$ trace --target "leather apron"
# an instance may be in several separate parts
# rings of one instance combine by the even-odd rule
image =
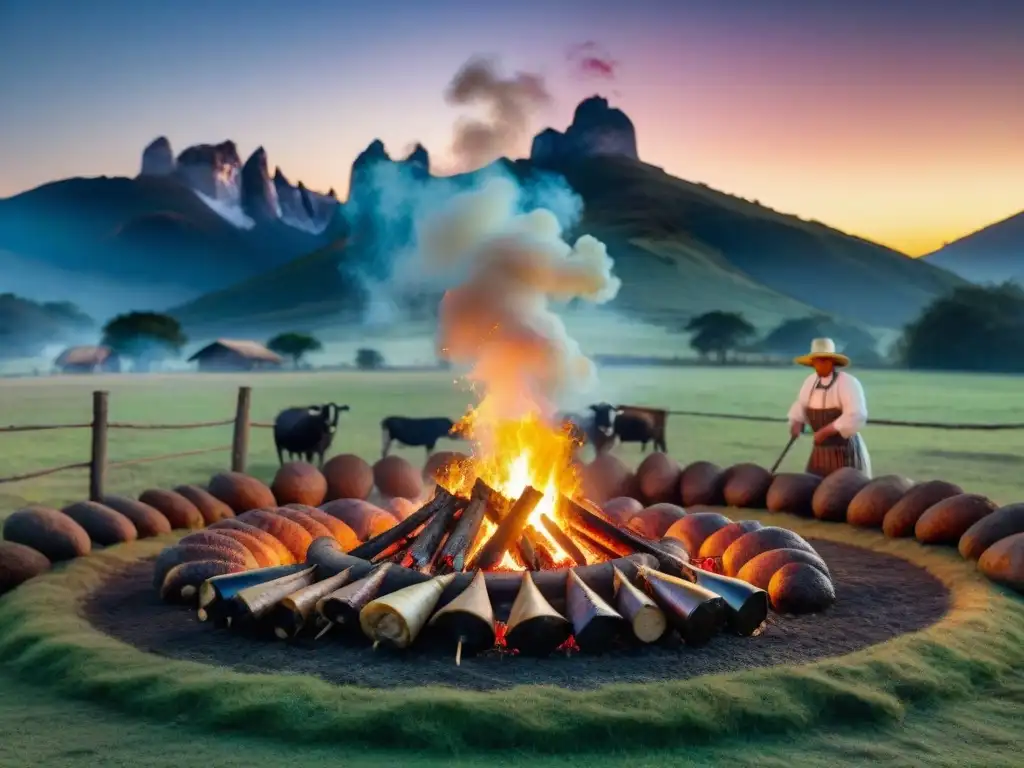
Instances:
[[[806,467],[806,472],[824,477],[843,467],[855,467],[871,477],[871,464],[865,443],[859,433],[847,438],[836,433],[820,445],[814,445]],[[808,426],[815,432],[832,423],[843,414],[842,408],[830,408],[824,407],[829,390],[835,385],[842,373],[837,371],[828,385],[822,385],[820,377],[816,381],[805,409]],[[812,407],[816,400],[820,403],[820,407]]]

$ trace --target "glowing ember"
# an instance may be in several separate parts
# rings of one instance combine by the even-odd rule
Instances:
[[[571,558],[548,533],[541,522],[544,514],[561,523],[558,496],[578,497],[581,481],[572,457],[574,448],[578,445],[568,431],[548,424],[536,410],[518,421],[488,419],[490,404],[486,397],[479,407],[470,410],[455,429],[474,444],[473,456],[467,461],[445,467],[439,479],[440,484],[453,493],[468,496],[477,477],[507,499],[514,502],[528,485],[543,492],[543,498],[531,514],[526,528],[551,552],[556,564],[570,563]],[[476,545],[477,550],[495,529],[494,524],[485,520]],[[506,551],[500,569],[524,570]]]

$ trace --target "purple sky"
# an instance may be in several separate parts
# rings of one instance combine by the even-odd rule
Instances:
[[[178,152],[190,144],[234,139],[244,155],[262,144],[291,180],[344,194],[353,157],[377,136],[397,155],[419,140],[444,164],[458,113],[443,103],[444,88],[460,65],[474,54],[498,55],[506,68],[540,72],[557,99],[535,127],[565,127],[578,100],[599,91],[627,112],[636,124],[642,158],[670,172],[880,241],[916,255],[1024,208],[1024,6],[1023,0],[868,0],[843,4],[819,0],[777,0],[533,2],[491,6],[466,0],[269,2],[265,0],[135,0],[0,0],[0,195],[10,195],[50,180],[75,175],[134,175],[143,146],[163,133]],[[586,79],[565,62],[569,46],[594,39],[619,63],[614,79]]]

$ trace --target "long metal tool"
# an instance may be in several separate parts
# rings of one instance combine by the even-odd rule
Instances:
[[[791,448],[799,437],[799,435],[793,435],[790,439],[769,472],[774,475]]]

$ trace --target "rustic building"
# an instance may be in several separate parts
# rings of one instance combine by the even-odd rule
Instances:
[[[257,342],[244,340],[219,339],[194,353],[189,359],[189,362],[197,362],[199,371],[247,371],[265,369],[279,369],[284,361],[281,357]]]
[[[54,364],[56,368],[65,373],[121,372],[121,361],[118,355],[107,346],[74,346],[66,349],[55,359]]]

